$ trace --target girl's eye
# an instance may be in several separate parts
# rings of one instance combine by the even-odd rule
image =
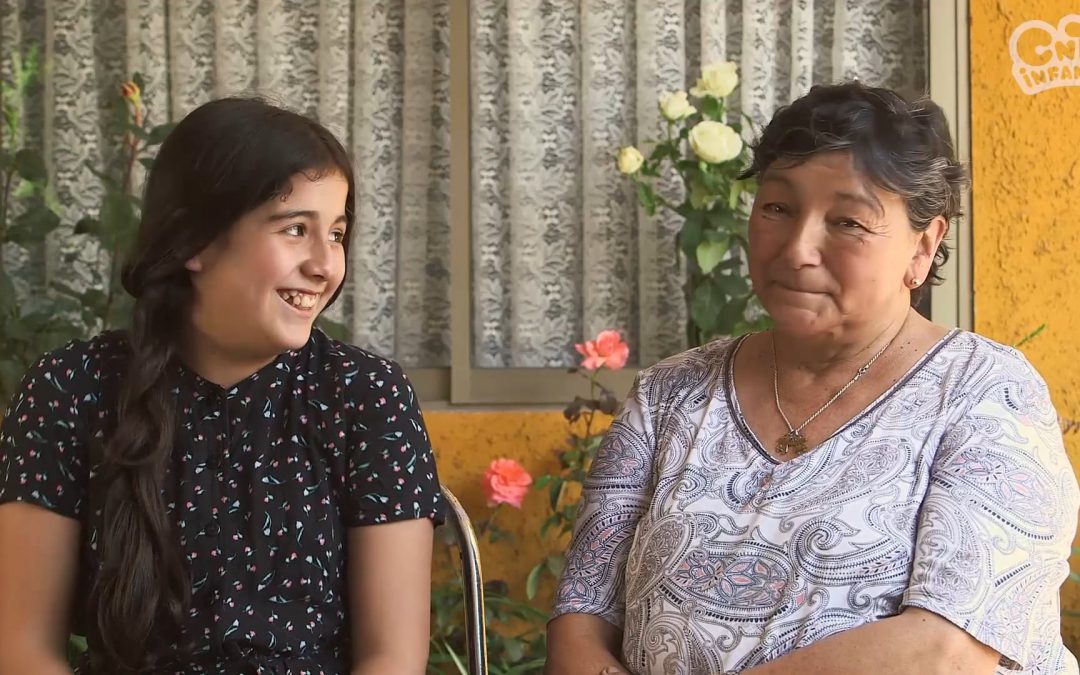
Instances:
[[[768,203],[763,206],[765,212],[771,214],[782,214],[786,212],[786,208],[782,204],[776,203]]]
[[[295,236],[303,236],[305,233],[305,226],[302,224],[293,224],[286,228],[284,231],[288,234]]]
[[[344,231],[339,230],[335,230],[330,233],[331,241],[338,243],[343,243],[345,236]]]

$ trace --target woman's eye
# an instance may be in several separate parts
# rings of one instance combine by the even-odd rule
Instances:
[[[344,241],[345,235],[344,231],[339,230],[331,231],[330,237],[332,242],[339,243],[343,243]]]
[[[848,219],[843,219],[839,221],[840,227],[847,229],[865,229],[863,225],[859,222],[854,220]]]
[[[777,214],[777,215],[786,213],[786,208],[782,204],[774,203],[769,203],[764,205],[764,212],[771,214]]]
[[[303,236],[305,233],[305,226],[301,224],[293,224],[286,228],[284,231],[288,234],[295,236]]]

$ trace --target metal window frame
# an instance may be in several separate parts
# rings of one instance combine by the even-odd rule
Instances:
[[[491,408],[525,405],[543,407],[568,401],[581,391],[581,380],[562,369],[528,368],[489,369],[472,366],[471,174],[470,0],[450,0],[450,185],[451,367],[410,369],[410,376],[427,407],[464,406],[476,405]],[[960,161],[970,167],[970,76],[968,0],[929,0],[927,17],[930,97],[946,111]],[[952,255],[942,270],[945,282],[931,290],[931,318],[942,325],[973,328],[972,221],[970,194],[964,196],[963,209],[966,217],[954,224],[948,240],[952,245]],[[610,373],[605,382],[619,394],[629,389],[635,374],[632,370]]]

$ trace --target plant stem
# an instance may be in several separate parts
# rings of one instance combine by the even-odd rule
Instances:
[[[6,240],[7,220],[7,215],[10,199],[10,193],[14,169],[12,169],[4,173],[4,185],[2,195],[0,198],[0,276],[5,275],[6,271],[3,260],[3,244]]]
[[[110,253],[110,260],[109,275],[106,286],[106,299],[102,321],[102,329],[107,331],[111,326],[112,305],[115,295],[115,288],[117,284],[118,260],[120,253],[120,238],[114,235],[112,249]],[[122,193],[125,198],[131,193],[131,183],[133,171],[133,167],[139,152],[138,141],[134,135],[129,131],[125,145],[128,151],[121,187]]]
[[[586,424],[585,439],[591,438],[591,431],[595,409],[590,409],[586,414]],[[596,381],[597,371],[592,371],[590,378],[590,400],[596,400]]]

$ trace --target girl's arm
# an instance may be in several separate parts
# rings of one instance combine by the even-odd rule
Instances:
[[[428,655],[430,632],[430,600],[433,529],[432,520],[423,518],[376,525],[348,528],[348,578],[352,655],[351,675],[421,675],[425,672]]]
[[[79,522],[32,504],[12,502],[0,505],[0,675],[21,675],[27,673],[54,675],[72,672],[63,659],[64,649],[68,636],[68,619],[78,559]]]

